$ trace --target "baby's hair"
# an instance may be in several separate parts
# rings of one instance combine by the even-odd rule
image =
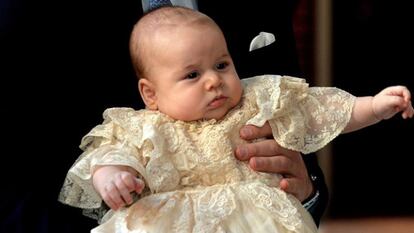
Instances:
[[[137,78],[147,78],[146,75],[149,67],[145,67],[145,54],[150,54],[152,53],[144,50],[150,50],[152,43],[150,39],[156,32],[162,30],[164,26],[172,26],[174,27],[182,25],[208,25],[218,27],[216,23],[208,16],[199,12],[189,8],[178,6],[165,6],[148,11],[142,16],[134,26],[130,38],[129,46],[131,59]]]

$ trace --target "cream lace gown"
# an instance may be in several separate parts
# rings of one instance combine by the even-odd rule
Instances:
[[[141,110],[137,111],[130,108],[111,108],[104,112],[104,122],[93,129],[82,139],[81,148],[85,151],[68,172],[60,197],[60,201],[80,208],[89,209],[99,208],[102,204],[100,196],[94,191],[91,180],[91,175],[97,165],[122,165],[129,166],[137,170],[146,184],[146,189],[135,203],[118,211],[109,211],[102,220],[102,224],[91,232],[193,232],[197,233],[202,232],[316,232],[317,230],[310,216],[297,199],[278,189],[279,175],[256,172],[249,168],[248,164],[237,160],[233,153],[236,145],[245,143],[239,136],[239,130],[243,125],[250,124],[261,126],[269,120],[275,140],[284,147],[308,153],[318,150],[340,133],[346,125],[350,117],[354,99],[352,95],[336,88],[309,88],[303,79],[268,75],[243,80],[244,92],[242,101],[221,120],[186,122],[174,120],[165,115],[155,111]]]

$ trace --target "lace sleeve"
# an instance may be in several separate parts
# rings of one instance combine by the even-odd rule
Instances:
[[[246,83],[250,85],[247,89],[246,94],[254,95],[256,99],[258,109],[258,113],[246,123],[262,127],[268,120],[272,130],[273,136],[278,143],[283,147],[301,152],[306,154],[319,150],[341,133],[350,119],[355,99],[354,96],[340,89],[331,87],[308,87],[306,80],[287,76],[276,76],[267,75],[254,78]]]
[[[355,101],[355,97],[347,92],[337,88],[331,87],[310,87],[299,99],[288,95],[281,95],[280,103],[286,102],[290,105],[285,107],[288,114],[283,114],[278,118],[273,119],[269,121],[275,139],[281,146],[307,154],[314,152],[322,148],[340,134],[349,122]],[[285,98],[293,99],[293,101],[286,101]]]
[[[91,178],[95,168],[100,165],[122,165],[131,167],[135,169],[141,174],[146,173],[144,168],[146,161],[136,146],[136,142],[139,142],[140,133],[135,131],[134,137],[139,137],[133,140],[125,128],[125,122],[122,122],[123,116],[129,112],[124,109],[118,110],[112,109],[104,112],[104,120],[103,124],[97,126],[90,131],[82,140],[80,147],[84,151],[71,167],[68,172],[59,196],[59,201],[66,204],[84,209],[91,213],[96,212],[95,210],[99,210],[97,215],[104,210],[102,200],[99,195],[94,189]]]

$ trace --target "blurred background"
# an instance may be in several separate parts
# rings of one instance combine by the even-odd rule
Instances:
[[[88,232],[96,223],[83,216],[78,209],[62,205],[56,201],[64,176],[80,151],[77,147],[81,136],[102,119],[99,114],[85,114],[92,112],[100,112],[108,106],[129,106],[139,98],[134,78],[124,78],[133,76],[130,64],[128,50],[129,32],[136,20],[137,1],[54,1],[0,0],[0,94],[1,100],[2,144],[0,216],[0,232]],[[413,27],[414,17],[408,1],[350,0],[345,1],[323,0],[297,0],[294,18],[294,26],[301,67],[312,85],[332,85],[349,91],[355,95],[373,95],[386,86],[399,84],[408,86],[414,92],[413,61],[414,48]],[[320,231],[326,233],[381,232],[398,233],[414,232],[414,190],[412,186],[414,153],[411,147],[414,128],[414,120],[405,121],[398,116],[372,127],[356,132],[340,136],[319,154],[319,161],[324,171],[330,191],[330,202],[321,224]],[[89,76],[97,80],[102,76],[102,81],[89,82]],[[104,77],[115,77],[113,83]]]
[[[315,85],[332,85],[348,90],[355,95],[361,96],[374,94],[386,86],[399,84],[406,85],[411,91],[414,87],[414,78],[412,74],[412,55],[414,51],[412,25],[414,17],[405,1],[350,0],[346,1],[324,0],[300,0],[296,9],[294,25],[302,68]],[[330,203],[321,224],[321,232],[331,233],[376,232],[414,232],[414,205],[411,201],[414,191],[409,188],[413,175],[411,171],[414,153],[411,147],[414,128],[414,120],[405,121],[399,116],[371,127],[348,134],[342,135],[333,141],[329,147],[319,152],[318,158],[327,180],[330,193]]]

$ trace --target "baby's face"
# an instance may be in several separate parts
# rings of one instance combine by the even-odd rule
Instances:
[[[149,80],[155,84],[155,88],[158,110],[177,120],[189,121],[203,119],[220,119],[241,100],[242,88],[240,80],[237,74],[231,57],[228,51],[227,47],[223,34],[216,26],[208,25],[188,25],[168,28],[155,35],[151,44],[154,46],[146,52],[152,52],[146,56],[152,58],[145,61],[148,68],[148,73]]]

